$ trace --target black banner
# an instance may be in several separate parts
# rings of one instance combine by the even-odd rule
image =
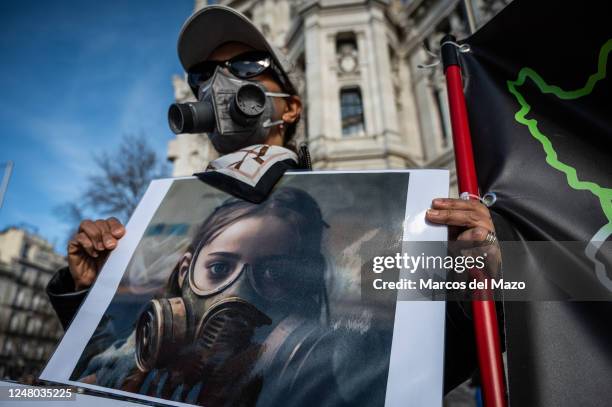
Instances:
[[[516,0],[466,41],[470,46],[471,52],[461,54],[478,177],[481,193],[494,192],[498,198],[493,207],[500,240],[537,241],[575,241],[584,243],[584,251],[565,254],[563,270],[546,268],[536,254],[525,259],[525,272],[544,276],[560,272],[574,274],[577,284],[592,284],[592,289],[612,291],[612,270],[610,259],[600,253],[602,242],[612,240],[612,60],[612,3],[604,1],[567,2]],[[505,305],[510,401],[512,406],[605,406],[612,400],[612,302],[512,302]]]

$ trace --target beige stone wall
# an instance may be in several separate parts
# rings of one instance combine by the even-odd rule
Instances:
[[[15,229],[11,228],[0,234],[0,263],[10,264],[14,258],[18,258],[24,240],[25,234],[24,230]]]
[[[52,244],[36,234],[30,233],[23,229],[12,227],[0,232],[0,263],[10,265],[17,261],[26,261],[42,268],[49,269],[54,269],[65,263],[64,257],[54,251]]]

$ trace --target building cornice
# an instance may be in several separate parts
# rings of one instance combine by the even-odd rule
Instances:
[[[441,0],[436,6],[436,7],[429,12],[427,17],[416,26],[412,28],[417,34],[409,37],[404,46],[406,53],[411,53],[415,47],[420,46],[425,39],[435,30],[437,26],[443,19],[448,17],[456,7],[460,0]]]

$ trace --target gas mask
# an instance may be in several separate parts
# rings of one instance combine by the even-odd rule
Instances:
[[[258,264],[220,263],[204,266],[205,260],[196,255],[192,260],[181,287],[181,297],[152,299],[141,314],[136,327],[136,364],[141,371],[145,372],[155,369],[170,367],[173,362],[188,359],[195,368],[188,373],[182,372],[187,377],[213,377],[228,360],[250,349],[259,354],[259,347],[278,323],[289,316],[298,314],[309,306],[316,312],[320,312],[320,307],[313,299],[320,281],[307,278],[314,275],[322,276],[312,267],[324,267],[322,259],[299,261],[282,258],[268,259]],[[201,246],[194,253],[201,253]],[[301,299],[297,299],[296,293],[300,293]],[[180,369],[185,370],[183,361]],[[288,278],[288,270],[290,274],[293,278]]]
[[[212,78],[203,84],[198,91],[198,102],[191,102],[171,105],[168,112],[168,118],[170,127],[175,134],[186,133],[207,133],[215,149],[221,154],[226,154],[254,144],[262,144],[267,137],[271,127],[282,124],[283,120],[274,120],[275,113],[273,97],[289,98],[290,94],[269,92],[260,84],[255,81],[240,79],[218,67]]]

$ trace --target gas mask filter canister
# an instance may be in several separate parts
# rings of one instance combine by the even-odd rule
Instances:
[[[140,316],[136,328],[136,363],[139,370],[146,372],[155,369],[167,367],[186,350],[198,350],[191,357],[202,358],[202,366],[209,365],[210,359],[219,354],[233,354],[246,346],[253,336],[255,329],[261,326],[268,325],[273,321],[247,301],[237,298],[227,298],[216,303],[207,310],[200,320],[196,322],[194,317],[190,318],[183,297],[175,298],[163,298],[151,300]]]

